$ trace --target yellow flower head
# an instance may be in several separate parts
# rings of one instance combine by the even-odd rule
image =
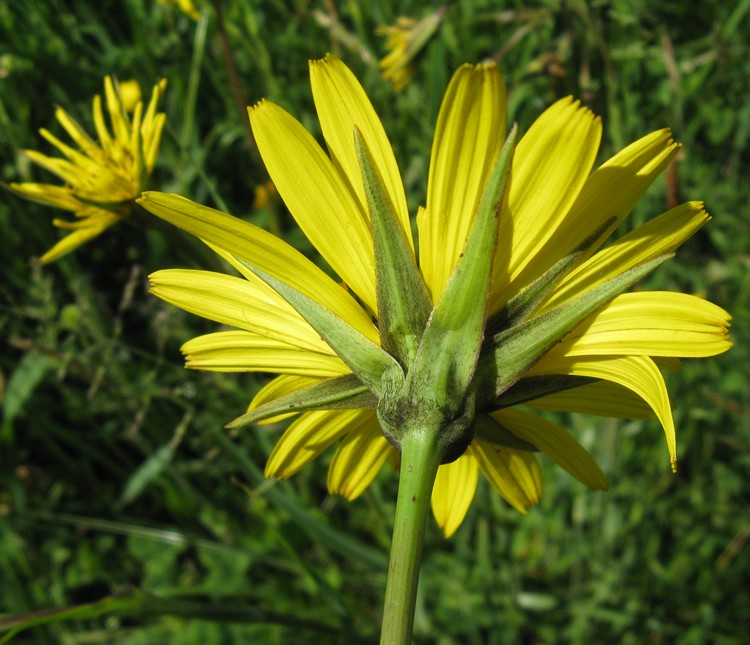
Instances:
[[[128,116],[125,105],[126,99],[109,76],[104,78],[104,101],[109,119],[109,128],[105,122],[102,100],[98,94],[93,101],[93,118],[98,141],[93,139],[61,108],[57,108],[56,117],[75,145],[66,144],[44,128],[39,133],[62,153],[63,158],[54,158],[32,150],[22,151],[31,161],[53,173],[65,182],[63,186],[38,183],[12,183],[9,187],[16,194],[40,203],[73,212],[76,220],[53,219],[54,225],[71,232],[39,259],[43,264],[57,259],[95,237],[118,222],[130,212],[136,199],[144,189],[155,164],[166,116],[157,112],[158,101],[167,82],[162,81],[153,88],[151,99],[145,113],[143,103],[138,99],[132,107],[132,116]],[[128,94],[132,94],[132,87],[128,87]]]
[[[118,82],[118,90],[123,108],[129,114],[133,112],[137,104],[141,102],[142,96],[140,85],[137,80],[132,79]]]
[[[417,212],[418,241],[413,240],[402,180],[388,138],[362,87],[342,61],[330,56],[310,64],[313,94],[328,154],[291,114],[265,100],[249,110],[254,134],[271,179],[304,233],[347,287],[342,286],[288,244],[253,225],[173,195],[146,193],[140,203],[154,214],[208,241],[243,277],[198,271],[166,270],[151,275],[152,292],[172,304],[234,328],[195,338],[183,346],[189,368],[223,371],[262,371],[280,374],[255,397],[242,421],[269,421],[298,414],[277,443],[266,466],[267,477],[288,478],[338,441],[328,473],[328,490],[353,500],[365,490],[387,460],[398,461],[398,451],[383,435],[381,403],[400,368],[411,378],[411,364],[396,365],[388,353],[395,333],[379,285],[377,221],[373,214],[371,188],[380,185],[403,241],[402,255],[411,258],[433,319],[438,318],[443,295],[453,291],[480,212],[505,140],[506,95],[503,80],[495,65],[461,66],[446,89],[433,140],[425,206]],[[728,350],[729,314],[699,297],[667,292],[622,292],[697,231],[709,219],[700,201],[680,205],[603,248],[603,244],[678,150],[668,129],[645,135],[594,170],[601,134],[601,121],[577,101],[567,97],[550,106],[524,134],[515,150],[488,264],[486,323],[476,372],[485,380],[477,385],[470,434],[455,461],[440,465],[432,495],[433,514],[447,537],[459,527],[474,495],[480,472],[512,506],[522,512],[539,501],[543,487],[536,452],[542,452],[591,489],[606,489],[607,480],[594,460],[568,432],[534,412],[541,410],[573,411],[613,417],[656,417],[663,427],[672,464],[676,462],[675,428],[660,367],[674,367],[677,358],[710,356]],[[562,316],[572,321],[562,335],[545,342],[544,329]],[[340,350],[334,331],[345,325],[358,350]],[[593,305],[591,299],[620,279],[624,286]],[[375,361],[359,372],[360,350]],[[474,295],[470,290],[456,294],[470,305]],[[428,321],[417,356],[433,329]],[[369,152],[371,165],[361,163],[363,144]],[[451,347],[450,327],[440,341]],[[528,363],[518,372],[519,357]]]
[[[200,17],[200,12],[192,1],[193,0],[157,0],[157,3],[163,5],[177,5],[181,12],[193,20],[198,20]]]
[[[276,198],[277,194],[276,188],[272,181],[269,180],[265,183],[257,186],[253,202],[253,209],[260,209],[265,208]]]
[[[418,21],[408,17],[399,17],[394,25],[381,26],[376,30],[377,34],[385,36],[388,53],[379,63],[384,78],[392,83],[396,90],[400,91],[404,89],[412,79],[414,72],[413,61],[426,45],[436,32],[449,6],[445,5]]]

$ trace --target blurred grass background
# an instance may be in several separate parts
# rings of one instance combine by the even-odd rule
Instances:
[[[430,522],[414,638],[417,643],[740,643],[750,634],[750,515],[748,352],[750,236],[750,152],[750,3],[613,1],[456,2],[419,59],[413,83],[399,94],[378,74],[377,61],[386,52],[375,28],[405,15],[419,18],[438,6],[409,0],[374,3],[292,0],[204,3],[199,21],[150,0],[0,3],[0,180],[51,181],[16,153],[23,148],[51,150],[36,133],[40,126],[60,132],[52,113],[57,103],[90,129],[90,102],[106,74],[138,79],[145,91],[161,76],[169,80],[164,106],[169,121],[152,187],[226,210],[280,233],[306,253],[311,250],[279,202],[253,211],[254,192],[267,179],[250,146],[225,63],[217,7],[223,8],[225,29],[248,105],[265,96],[283,105],[319,136],[307,75],[307,61],[331,51],[342,57],[359,77],[384,121],[400,162],[413,212],[424,199],[431,136],[444,87],[459,63],[495,59],[507,79],[511,117],[524,129],[554,99],[573,93],[605,119],[601,161],[632,140],[669,125],[686,147],[667,177],[657,181],[631,217],[626,229],[666,210],[673,199],[704,199],[714,219],[650,280],[648,286],[704,294],[733,314],[733,350],[714,359],[691,363],[668,377],[678,431],[680,471],[671,475],[662,433],[655,421],[620,422],[576,416],[564,420],[599,461],[612,483],[609,493],[591,493],[546,461],[544,500],[523,518],[482,485],[458,535],[446,542]],[[50,267],[30,264],[57,239],[50,210],[2,192],[0,196],[0,382],[3,401],[0,452],[0,616],[9,616],[100,602],[89,611],[25,631],[14,643],[351,643],[377,640],[396,487],[396,475],[384,472],[362,498],[351,504],[326,494],[324,458],[287,482],[263,481],[261,471],[279,429],[248,429],[230,436],[221,427],[241,412],[264,379],[253,375],[188,372],[182,368],[179,345],[216,327],[148,296],[146,276],[153,270],[187,265],[175,233],[120,226]]]

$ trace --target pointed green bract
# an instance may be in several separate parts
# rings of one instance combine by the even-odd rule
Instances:
[[[569,272],[583,259],[591,248],[600,238],[603,233],[611,224],[614,218],[610,218],[577,248],[569,254],[557,262],[541,276],[511,299],[487,320],[487,334],[493,334],[520,322],[540,304]]]
[[[269,274],[241,260],[243,265],[271,287],[299,313],[370,390],[378,396],[381,392],[381,383],[385,373],[389,372],[392,376],[402,374],[402,369],[395,359],[323,306],[290,286],[278,280]]]
[[[389,198],[384,183],[371,154],[358,128],[354,127],[354,139],[368,205],[373,234],[375,254],[376,290],[378,306],[378,325],[383,349],[395,357],[405,366],[412,362],[431,310],[431,301],[412,251]]]
[[[509,136],[490,177],[463,252],[429,321],[413,367],[406,378],[417,390],[431,387],[440,401],[449,405],[465,395],[473,377],[482,343],[486,319],[490,276],[495,250],[499,215],[518,130],[514,127]]]
[[[241,427],[279,415],[284,414],[316,410],[368,408],[376,408],[377,400],[366,386],[352,373],[338,377],[330,378],[314,384],[268,402],[253,409],[229,423],[226,427],[231,428]]]
[[[290,304],[330,346],[336,354],[359,378],[374,394],[379,395],[381,390],[381,383],[384,373],[403,374],[401,367],[392,356],[373,343],[322,305],[265,272],[240,259],[244,265]]]
[[[517,137],[517,128],[513,127],[489,178],[463,252],[428,322],[413,363],[399,392],[385,388],[378,407],[379,418],[385,431],[398,439],[408,433],[410,426],[420,418],[433,417],[443,419],[437,426],[443,428],[441,443],[447,462],[461,455],[471,439],[470,428],[474,415],[473,380],[484,336],[491,272],[496,244],[499,214],[504,198],[506,182]]]
[[[484,388],[480,395],[481,403],[489,403],[515,383],[530,367],[554,346],[565,335],[598,309],[632,286],[671,256],[667,255],[641,264],[625,272],[569,302],[541,315],[534,317],[492,337],[486,343],[484,356],[479,368],[482,375],[480,382],[486,387],[494,381],[494,392]]]

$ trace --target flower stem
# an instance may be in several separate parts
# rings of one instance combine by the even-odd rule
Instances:
[[[434,482],[442,457],[442,452],[438,445],[438,433],[426,428],[424,431],[407,433],[401,443],[401,462],[398,494],[385,599],[381,638],[381,645],[405,645],[411,642],[415,605],[425,526]]]

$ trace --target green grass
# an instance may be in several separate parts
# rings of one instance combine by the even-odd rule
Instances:
[[[413,211],[424,199],[430,141],[443,90],[454,69],[464,61],[498,60],[509,89],[511,117],[524,129],[552,100],[573,92],[605,120],[601,159],[649,131],[669,125],[686,146],[669,184],[684,199],[704,199],[714,219],[649,281],[649,286],[703,294],[732,313],[734,349],[707,361],[685,361],[683,370],[668,377],[678,431],[680,471],[672,476],[661,431],[655,421],[619,422],[575,416],[563,420],[595,455],[612,482],[609,493],[592,493],[546,462],[542,504],[523,518],[482,485],[462,529],[449,542],[429,523],[416,622],[416,643],[740,643],[750,630],[750,598],[745,591],[750,563],[749,350],[750,296],[750,154],[750,3],[624,1],[458,2],[418,62],[414,82],[400,95],[379,77],[375,61],[384,53],[374,28],[400,14],[423,15],[422,3],[337,2],[225,2],[227,32],[248,104],[265,96],[285,106],[318,135],[305,62],[331,51],[343,57],[366,87],[394,143]],[[122,226],[53,265],[41,269],[29,264],[56,240],[50,210],[2,192],[0,198],[0,344],[3,419],[0,431],[0,607],[5,617],[85,606],[14,637],[16,643],[223,643],[370,642],[377,638],[397,478],[384,471],[364,496],[352,504],[326,495],[325,458],[286,482],[263,481],[261,472],[279,428],[261,427],[227,435],[222,425],[241,413],[264,379],[250,375],[189,372],[182,368],[179,344],[216,327],[148,296],[146,277],[153,270],[187,265],[176,233]],[[223,209],[279,232],[305,252],[312,251],[282,207],[253,212],[253,193],[266,174],[252,154],[222,54],[214,12],[208,6],[200,23],[149,0],[42,2],[0,4],[0,181],[48,180],[15,153],[24,147],[49,151],[36,129],[51,127],[56,103],[89,126],[90,102],[108,72],[150,86],[159,76],[170,79],[164,106],[170,120],[152,187]],[[628,221],[631,227],[667,209],[667,182],[655,184]]]

